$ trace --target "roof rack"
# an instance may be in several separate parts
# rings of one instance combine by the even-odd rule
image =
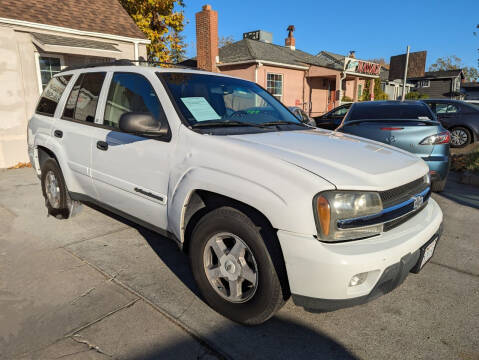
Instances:
[[[164,65],[170,67],[174,67],[188,69],[197,69],[197,67],[189,66],[166,62],[153,61],[143,60],[116,59],[108,62],[103,62],[93,63],[80,65],[76,65],[68,66],[60,72],[70,71],[70,70],[91,68],[109,66],[132,66],[136,64],[140,65],[144,64],[147,66],[157,66]]]

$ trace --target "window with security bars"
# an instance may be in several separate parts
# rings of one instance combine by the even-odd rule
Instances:
[[[283,85],[283,76],[282,74],[278,74],[268,73],[267,76],[267,91],[269,92],[281,102],[282,98],[283,92],[282,93]]]

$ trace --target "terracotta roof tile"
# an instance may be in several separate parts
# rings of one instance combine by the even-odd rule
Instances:
[[[24,0],[20,1],[16,0],[0,0],[0,17],[26,21],[58,26],[80,30],[117,35],[136,38],[146,38],[136,25],[132,19],[117,0]]]

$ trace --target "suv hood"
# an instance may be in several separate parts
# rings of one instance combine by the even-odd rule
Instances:
[[[276,158],[304,169],[317,175],[328,181],[340,189],[374,190],[379,191],[390,189],[417,179],[428,172],[428,167],[420,158],[405,151],[377,142],[347,134],[318,129],[299,131],[286,131],[226,136],[231,141],[239,142],[250,147],[254,147],[259,151],[265,152]]]

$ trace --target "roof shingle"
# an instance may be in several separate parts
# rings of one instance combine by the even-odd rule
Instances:
[[[324,56],[315,56],[298,49],[292,50],[288,47],[278,45],[250,39],[244,39],[237,42],[225,46],[219,49],[219,55],[221,63],[231,63],[243,61],[254,60],[268,61],[285,64],[294,65],[314,65],[342,70],[342,66]]]
[[[57,26],[79,30],[116,35],[135,38],[146,38],[128,14],[117,0],[90,0],[86,1],[76,0],[31,0],[27,1],[9,0],[0,0],[0,17]]]

